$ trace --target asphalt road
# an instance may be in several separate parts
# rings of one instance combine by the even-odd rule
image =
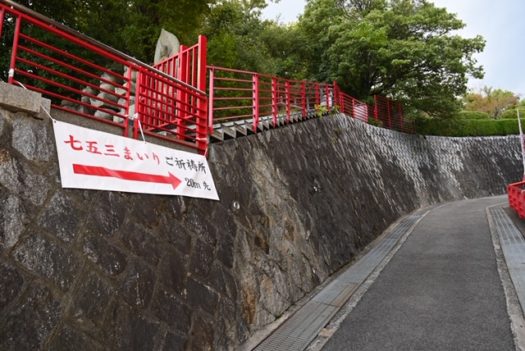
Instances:
[[[502,197],[456,202],[434,209],[419,223],[411,235],[326,345],[323,350],[426,350],[483,350],[498,351],[515,350],[506,308],[504,292],[497,270],[496,260],[485,211],[487,206],[502,202]]]

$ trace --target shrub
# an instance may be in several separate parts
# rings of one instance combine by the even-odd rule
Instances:
[[[489,113],[478,111],[470,111],[464,110],[457,113],[453,116],[454,118],[465,119],[489,119],[490,117]]]
[[[516,120],[508,119],[500,119],[496,120],[490,119],[451,119],[447,120],[437,119],[418,119],[416,122],[416,131],[418,134],[433,135],[458,137],[471,136],[485,136],[506,135],[519,134],[518,124]],[[523,126],[525,126],[525,120],[522,120]]]

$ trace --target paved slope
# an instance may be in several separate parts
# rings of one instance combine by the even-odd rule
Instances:
[[[486,215],[485,208],[502,201],[502,197],[496,198],[454,202],[434,210],[423,219],[406,242],[325,347],[326,350],[515,350],[507,314],[504,294],[498,274]]]

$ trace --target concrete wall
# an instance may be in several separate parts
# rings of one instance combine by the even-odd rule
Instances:
[[[275,318],[342,266],[397,218],[424,205],[467,197],[476,197],[503,193],[505,184],[520,178],[519,143],[516,137],[454,139],[405,135],[365,125],[344,116],[327,117],[212,146],[209,160],[222,201],[218,202],[173,197],[61,189],[50,121],[34,119],[23,114],[0,110],[0,310],[0,350],[182,350],[233,349]]]

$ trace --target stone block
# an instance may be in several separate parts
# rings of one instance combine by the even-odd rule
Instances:
[[[210,288],[195,280],[190,277],[187,282],[187,297],[188,303],[191,307],[196,308],[200,308],[204,311],[214,316],[218,303],[219,297],[216,292],[212,291]]]
[[[20,273],[17,272],[17,270],[11,267],[1,263],[0,268],[0,315],[4,314],[3,311],[6,306],[14,301],[18,296],[21,292],[24,280]]]
[[[9,196],[0,200],[0,248],[6,250],[15,246],[23,232],[24,232],[27,221],[27,215],[23,204],[19,197]]]
[[[83,251],[89,260],[96,264],[107,273],[111,275],[117,275],[123,272],[126,267],[127,261],[125,254],[102,238],[95,235],[84,237],[82,247]]]
[[[34,161],[47,162],[55,153],[53,136],[50,133],[49,122],[48,120],[44,121],[31,118],[15,118],[13,121],[12,147],[23,155],[27,160]]]
[[[185,335],[189,332],[191,325],[191,310],[181,302],[176,295],[159,286],[157,289],[152,301],[150,309],[152,314],[161,321],[165,322],[173,329]]]
[[[207,277],[210,271],[214,257],[214,248],[200,240],[197,240],[194,248],[191,255],[190,264],[190,269],[193,275],[203,278]]]
[[[90,330],[95,328],[102,323],[102,319],[100,318],[104,313],[110,301],[113,294],[113,289],[109,284],[94,273],[91,273],[81,282],[79,287],[72,299],[72,302],[69,308],[68,313],[78,326],[85,330]]]
[[[233,236],[228,233],[223,233],[218,243],[218,249],[216,255],[218,260],[228,268],[232,270],[234,262],[234,240]]]
[[[196,313],[192,324],[191,339],[191,347],[190,347],[192,351],[209,351],[213,350],[214,342],[214,332],[216,327],[209,317],[205,317],[198,313]]]
[[[164,223],[162,225],[162,233],[168,242],[174,246],[178,251],[185,253],[189,253],[191,249],[191,245],[192,237],[191,233],[178,221],[171,218],[166,218]]]
[[[70,195],[69,197],[63,192],[56,192],[38,219],[39,226],[58,238],[68,243],[72,242],[77,236],[79,229],[81,218],[86,215],[76,206]]]
[[[48,289],[34,286],[25,299],[18,304],[17,308],[10,312],[7,316],[3,316],[3,321],[0,325],[0,349],[8,351],[29,350],[41,350],[46,340],[58,322],[61,312],[59,300],[55,299]]]
[[[69,326],[65,325],[58,331],[56,336],[52,340],[48,349],[55,351],[103,351],[105,348],[95,342],[86,335],[80,332]]]
[[[21,194],[21,197],[30,201],[33,205],[41,206],[45,200],[49,191],[51,184],[46,177],[37,173],[27,164],[21,162],[13,156],[12,152],[7,149],[0,149],[0,184],[9,190],[12,194]]]
[[[187,338],[173,333],[167,333],[164,344],[163,351],[185,351],[186,349],[187,342]]]
[[[151,264],[156,266],[159,262],[164,248],[163,244],[157,240],[152,232],[144,227],[140,224],[134,221],[126,221],[121,228],[120,232],[121,240],[125,247]]]
[[[13,255],[16,260],[27,269],[36,275],[50,280],[63,291],[67,291],[73,282],[78,272],[79,263],[74,255],[66,251],[53,242],[33,233],[15,249]]]
[[[129,203],[125,197],[118,193],[114,192],[101,191],[94,194],[91,192],[86,194],[90,202],[89,210],[85,226],[86,230],[90,233],[109,238],[111,238],[116,231],[119,230],[124,220]]]
[[[185,282],[187,271],[185,264],[186,260],[184,256],[176,252],[169,251],[163,258],[160,264],[159,271],[160,279],[163,283],[167,287],[172,290],[177,294],[182,295],[185,287]]]
[[[127,270],[124,275],[119,291],[120,294],[128,304],[137,308],[144,308],[149,305],[153,293],[155,280],[155,274],[148,266],[140,261],[136,260],[131,262],[128,266]]]
[[[4,110],[0,110],[0,136],[2,136],[2,140],[6,140],[7,138],[3,136],[5,132],[8,130],[8,126],[10,125],[10,121],[9,112],[8,112]]]
[[[110,312],[111,321],[106,327],[106,332],[111,340],[110,345],[106,345],[107,349],[123,351],[149,351],[158,350],[158,344],[160,325],[154,322],[148,321],[135,310],[123,304],[119,304],[115,303]]]
[[[24,89],[24,88],[2,82],[0,82],[0,106],[8,110],[18,112],[25,112],[35,116],[39,114],[41,110],[42,95],[39,93]]]

